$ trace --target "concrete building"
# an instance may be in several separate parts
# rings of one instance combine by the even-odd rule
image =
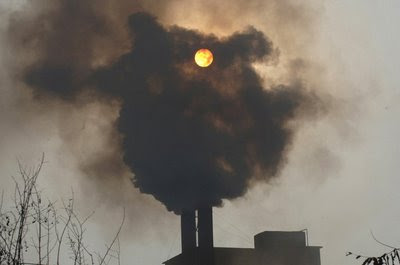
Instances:
[[[164,262],[165,265],[320,265],[320,247],[316,246],[307,246],[306,233],[302,231],[286,232],[288,231],[265,231],[254,236],[254,248],[235,248],[213,247],[213,241],[212,218],[212,207],[198,209],[198,217],[197,230],[196,228],[195,211],[184,211],[181,216],[182,253]]]

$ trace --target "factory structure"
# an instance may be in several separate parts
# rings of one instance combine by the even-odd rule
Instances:
[[[308,246],[305,231],[295,231],[291,232],[285,231],[268,231],[262,232],[254,236],[254,248],[236,248],[214,247],[213,242],[213,222],[212,207],[203,207],[196,210],[186,210],[181,212],[181,235],[182,253],[164,262],[165,265],[320,265],[320,247],[316,246]]]

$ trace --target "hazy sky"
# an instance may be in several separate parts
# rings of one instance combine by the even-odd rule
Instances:
[[[255,185],[243,198],[225,203],[224,207],[215,209],[214,222],[215,246],[252,247],[252,235],[265,230],[301,230],[308,227],[310,244],[322,246],[322,265],[360,264],[345,254],[348,250],[366,255],[377,255],[386,250],[371,239],[370,230],[382,241],[400,247],[400,234],[396,228],[400,222],[399,195],[400,148],[399,136],[400,64],[400,29],[400,0],[356,0],[306,1],[300,5],[295,1],[237,1],[237,8],[228,1],[193,1],[172,1],[166,6],[159,6],[152,1],[144,1],[143,8],[156,14],[165,25],[175,24],[219,35],[225,35],[251,24],[265,32],[280,50],[280,60],[274,65],[256,65],[266,83],[283,82],[292,74],[301,77],[305,84],[322,95],[324,104],[329,105],[325,114],[313,119],[300,120],[294,142],[281,176],[272,183]],[[29,1],[0,0],[0,184],[4,190],[11,182],[9,177],[17,172],[16,157],[33,166],[44,151],[47,161],[40,182],[50,197],[67,196],[72,186],[82,213],[97,210],[92,220],[89,241],[94,245],[102,246],[98,239],[109,240],[124,206],[129,213],[122,240],[122,264],[158,264],[180,252],[179,218],[171,213],[149,195],[141,195],[130,183],[128,175],[116,181],[103,180],[94,188],[94,180],[84,175],[81,161],[87,162],[94,153],[108,153],[102,147],[113,133],[111,125],[117,114],[115,105],[89,104],[75,107],[59,102],[44,106],[35,102],[16,76],[18,65],[26,63],[9,40],[9,25],[21,11],[27,11]],[[298,73],[289,66],[301,58],[306,66]],[[115,4],[112,11],[121,10],[121,20],[127,11]],[[67,144],[69,137],[76,140]],[[125,38],[117,34],[116,40]]]

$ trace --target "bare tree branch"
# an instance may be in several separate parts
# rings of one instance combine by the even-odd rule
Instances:
[[[103,265],[104,262],[110,250],[114,244],[115,242],[118,238],[123,226],[125,219],[125,209],[124,207],[123,213],[123,217],[121,223],[117,232],[109,247],[107,248],[106,252],[100,262],[99,265]]]

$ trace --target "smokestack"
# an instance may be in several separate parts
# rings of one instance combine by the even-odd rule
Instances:
[[[196,248],[196,228],[195,215],[195,211],[193,210],[183,210],[181,214],[181,235],[182,253],[189,251],[187,250],[192,250]]]
[[[212,209],[211,205],[206,207],[198,208],[198,240],[200,255],[200,264],[205,265],[214,265],[213,244],[213,230]]]

